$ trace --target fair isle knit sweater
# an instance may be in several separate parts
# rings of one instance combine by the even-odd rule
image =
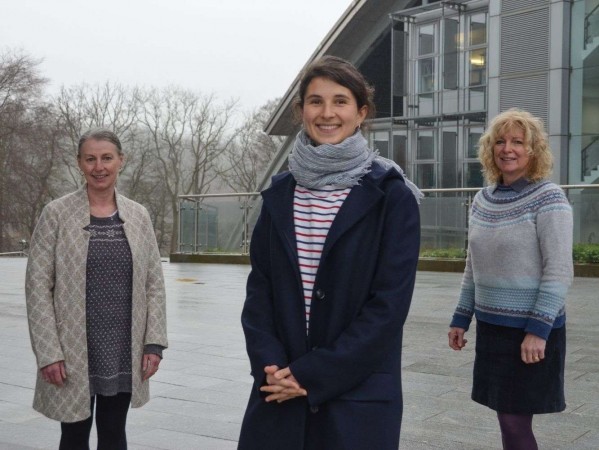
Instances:
[[[476,195],[470,212],[468,253],[459,301],[450,326],[468,329],[474,314],[478,320],[497,325],[518,328],[546,339],[552,329],[562,327],[565,322],[565,301],[567,290],[573,279],[572,244],[573,221],[570,204],[560,187],[548,181],[526,184],[521,190],[501,189],[494,185],[485,188]]]

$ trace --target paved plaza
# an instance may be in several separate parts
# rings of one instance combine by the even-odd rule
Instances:
[[[239,319],[249,267],[243,265],[187,264],[164,261],[163,265],[166,279],[168,312],[169,348],[151,386],[152,400],[144,407],[129,411],[128,440],[130,449],[215,450],[235,449],[244,409],[252,382]],[[454,352],[447,347],[447,326],[457,299],[461,274],[419,271],[412,306],[405,328],[403,355],[404,416],[400,450],[441,449],[472,450],[501,449],[500,436],[494,412],[469,400],[473,354],[474,333],[468,332],[470,343],[462,352]],[[60,434],[59,424],[40,415],[31,408],[36,367],[29,341],[23,288],[26,258],[0,258],[0,450],[57,449]],[[535,417],[534,426],[541,450],[599,449],[599,280],[595,278],[576,278],[568,299],[568,351],[566,375],[567,410],[563,413]]]

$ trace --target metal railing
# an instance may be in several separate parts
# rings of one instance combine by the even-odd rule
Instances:
[[[256,203],[260,201],[260,192],[252,193],[212,194],[190,195],[179,196],[179,238],[178,247],[179,253],[189,253],[193,254],[206,253],[218,253],[249,254],[250,224],[255,223],[250,214],[255,210]]]
[[[586,14],[584,21],[584,48],[586,49],[587,45],[592,42],[593,38],[599,36],[599,4],[597,4],[590,12]]]
[[[582,148],[581,153],[581,179],[583,179],[587,176],[590,175],[592,170],[596,169],[599,165],[599,136],[591,136],[589,143]]]
[[[0,257],[9,256],[25,257],[28,256],[26,252],[24,251],[16,251],[12,252],[0,252]]]
[[[190,254],[248,254],[250,237],[261,207],[261,198],[258,192],[248,193],[210,194],[179,196],[179,253]],[[423,189],[425,196],[420,205],[421,223],[421,248],[426,249],[462,249],[465,253],[468,243],[468,215],[473,196],[482,188],[455,188],[453,189]],[[566,185],[560,186],[566,191],[573,208],[574,218],[574,243],[599,243],[599,184],[592,185]]]

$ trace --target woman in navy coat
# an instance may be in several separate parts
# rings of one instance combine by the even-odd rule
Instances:
[[[401,365],[402,332],[412,297],[419,250],[419,214],[417,200],[421,194],[394,163],[379,156],[369,148],[359,129],[363,121],[373,114],[372,89],[353,65],[339,58],[327,56],[310,65],[303,74],[295,109],[302,118],[303,125],[289,158],[290,171],[274,177],[271,187],[263,192],[263,207],[252,237],[250,253],[252,268],[248,281],[242,320],[254,383],[241,429],[239,449],[272,450],[311,450],[340,449],[397,450],[402,416]]]

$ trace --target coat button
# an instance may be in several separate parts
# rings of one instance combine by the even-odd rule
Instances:
[[[314,414],[319,412],[319,407],[317,406],[310,406],[310,412]]]
[[[316,298],[320,300],[323,300],[325,297],[325,292],[321,289],[317,289],[315,293]]]

